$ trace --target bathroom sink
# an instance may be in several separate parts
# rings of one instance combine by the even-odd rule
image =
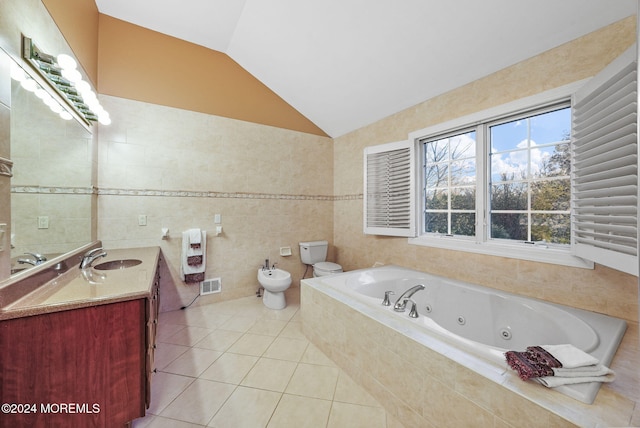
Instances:
[[[258,280],[261,285],[269,287],[280,287],[287,286],[291,284],[291,275],[289,272],[279,269],[259,269],[258,272]]]
[[[94,269],[101,270],[111,270],[124,269],[130,267],[135,266],[142,263],[142,261],[137,259],[124,259],[118,260],[109,261],[98,264],[94,266]]]

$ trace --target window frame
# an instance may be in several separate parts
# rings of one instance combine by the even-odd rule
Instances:
[[[460,236],[447,236],[424,233],[424,226],[419,226],[416,237],[409,238],[410,244],[490,255],[590,269],[594,266],[593,262],[573,255],[571,246],[556,246],[539,243],[527,244],[521,241],[515,242],[490,238],[490,225],[488,225],[488,205],[489,201],[488,188],[488,154],[490,149],[487,135],[482,132],[476,132],[477,147],[476,152],[477,185],[476,222],[476,237]],[[572,95],[587,82],[583,80],[495,107],[409,133],[409,140],[415,142],[416,158],[422,159],[423,155],[421,145],[428,140],[432,140],[440,135],[445,135],[504,120],[511,116],[515,116],[565,103],[570,106]],[[415,193],[416,201],[416,217],[423,225],[424,221],[423,213],[424,172],[421,166],[416,175],[419,184]]]

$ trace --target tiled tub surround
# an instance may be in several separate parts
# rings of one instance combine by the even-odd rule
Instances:
[[[388,412],[410,427],[469,426],[497,427],[510,426],[582,426],[587,427],[630,426],[638,422],[634,417],[635,402],[626,396],[626,391],[634,391],[638,384],[637,363],[638,333],[637,324],[630,325],[611,367],[618,373],[616,382],[602,386],[593,405],[588,405],[531,382],[523,382],[503,364],[497,364],[456,348],[434,336],[424,335],[416,336],[380,323],[366,306],[314,281],[303,280],[301,288],[301,313],[305,335],[382,404]]]

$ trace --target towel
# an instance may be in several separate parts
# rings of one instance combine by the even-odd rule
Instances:
[[[194,283],[203,281],[205,278],[206,254],[206,232],[199,229],[191,229],[182,233],[181,275],[183,280],[187,283]],[[197,248],[193,248],[193,242],[199,241]],[[201,239],[197,239],[195,230]]]
[[[202,249],[202,233],[200,229],[195,228],[187,230],[188,236],[188,244],[186,252],[187,258],[187,264],[190,266],[197,266],[203,263],[204,259]]]
[[[547,345],[527,347],[526,351],[521,352],[515,351],[507,351],[505,355],[508,365],[517,372],[522,380],[534,379],[543,385],[549,387],[555,387],[563,385],[590,382],[610,382],[614,380],[615,374],[611,369],[600,364],[598,360],[592,356],[571,345]]]
[[[614,371],[603,365],[597,364],[597,365],[568,369],[554,369],[554,376],[544,377],[535,380],[547,387],[554,387],[571,384],[590,382],[600,382],[607,383],[615,380],[615,375]]]
[[[199,249],[201,246],[202,239],[202,235],[200,229],[195,228],[193,229],[188,230],[190,247],[194,249]]]
[[[562,344],[560,345],[542,345],[543,349],[554,356],[562,364],[561,367],[568,369],[593,365],[598,364],[599,361],[595,358],[572,345],[568,344]]]
[[[553,368],[558,368],[562,367],[562,363],[555,358],[541,346],[527,347],[526,351],[507,351],[505,355],[507,362],[512,369],[518,372],[520,378],[525,381],[531,378],[549,376],[553,376]]]

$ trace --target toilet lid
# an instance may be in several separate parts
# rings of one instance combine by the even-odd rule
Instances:
[[[314,264],[314,268],[317,269],[324,271],[340,271],[342,270],[342,266],[338,264],[330,262],[321,262]]]

